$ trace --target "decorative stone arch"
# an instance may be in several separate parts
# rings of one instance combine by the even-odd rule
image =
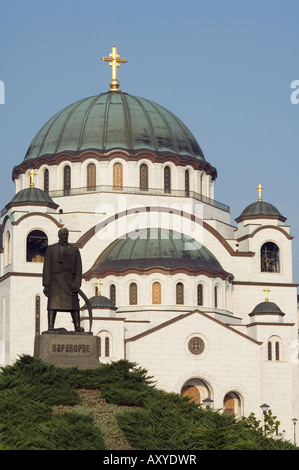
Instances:
[[[212,392],[210,387],[208,383],[204,380],[200,378],[191,378],[185,382],[181,388],[180,395],[188,397],[197,404],[203,404],[205,399],[208,398],[212,399]]]

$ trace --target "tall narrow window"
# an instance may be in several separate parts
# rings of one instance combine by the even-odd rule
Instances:
[[[123,185],[123,168],[121,163],[115,163],[113,166],[113,188],[116,189],[122,189]]]
[[[35,298],[35,336],[39,336],[40,334],[40,297],[38,294]]]
[[[181,283],[177,283],[176,288],[176,304],[181,305],[185,304],[184,303],[184,287],[183,283],[179,282]]]
[[[164,169],[164,192],[167,193],[171,193],[171,172],[170,167],[166,166]]]
[[[261,250],[261,272],[266,272],[279,273],[280,271],[280,257],[279,248],[275,243],[271,242],[267,242],[262,245]]]
[[[218,306],[218,288],[219,287],[215,286],[214,291],[214,305],[216,309]]]
[[[278,362],[280,360],[279,347],[279,342],[277,342],[279,341],[275,342],[275,358]]]
[[[190,181],[189,172],[187,169],[185,172],[185,193],[186,197],[189,197],[190,193]]]
[[[137,284],[135,283],[131,283],[129,289],[129,297],[130,305],[137,305]]]
[[[5,238],[4,252],[5,256],[5,265],[7,265],[11,263],[11,236],[9,231],[7,231]]]
[[[110,342],[109,337],[106,337],[105,340],[105,357],[109,357],[110,355]]]
[[[50,170],[46,169],[44,171],[44,191],[48,193],[49,191],[49,171]]]
[[[148,189],[148,166],[145,164],[141,164],[140,167],[140,190],[143,191],[147,191]]]
[[[71,184],[71,170],[70,166],[65,166],[64,169],[64,182],[63,186],[64,190],[64,195],[68,195],[70,194]]]
[[[197,289],[197,305],[202,306],[203,304],[203,288],[202,284],[198,284]]]
[[[281,358],[282,354],[282,343],[281,338],[280,338],[276,336],[272,336],[268,341],[267,346],[268,350],[267,352],[268,360],[271,361],[279,361],[283,358]]]
[[[96,187],[96,165],[93,163],[89,163],[87,166],[87,190],[90,191],[95,191]]]
[[[116,305],[116,286],[113,284],[111,284],[110,287],[110,299],[114,306]]]
[[[161,304],[161,284],[158,282],[154,282],[152,288],[152,303],[155,304]]]
[[[27,241],[26,260],[28,262],[43,262],[48,244],[48,240],[47,236],[43,231],[39,230],[32,230],[27,237]]]
[[[272,344],[269,340],[268,345],[268,360],[270,360],[271,362],[272,358]]]

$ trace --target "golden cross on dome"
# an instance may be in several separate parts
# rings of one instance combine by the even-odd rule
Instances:
[[[109,55],[109,57],[102,57],[103,62],[104,61],[109,62],[109,64],[112,68],[112,79],[110,83],[110,90],[108,91],[122,91],[120,90],[119,89],[119,82],[117,79],[117,69],[120,65],[120,63],[124,63],[129,62],[125,59],[120,58],[120,54],[117,51],[115,44],[112,48],[112,52]]]
[[[36,176],[36,172],[35,174],[34,169],[32,169],[29,171],[30,183],[30,187],[34,187],[34,176]]]
[[[259,194],[259,196],[258,201],[262,201],[262,196],[261,198],[262,190],[264,190],[264,189],[260,183],[259,183],[258,187],[256,189],[258,190]]]
[[[99,279],[96,284],[97,288],[97,295],[100,296],[101,294],[100,290],[100,286],[103,285],[100,281]]]
[[[269,292],[271,292],[268,288],[267,286],[266,288],[262,291],[266,293],[265,303],[266,302],[270,301],[269,300],[268,295]]]

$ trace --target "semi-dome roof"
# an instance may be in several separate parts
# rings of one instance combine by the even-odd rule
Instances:
[[[111,300],[106,297],[102,295],[97,295],[90,298],[89,299],[90,304],[93,310],[94,309],[108,309],[117,310],[117,309]],[[87,305],[85,303],[84,306],[80,309],[83,310],[87,309]]]
[[[96,150],[100,152],[107,152],[114,149],[123,149],[132,154],[146,149],[159,155],[173,153],[183,158],[192,157],[205,162],[203,153],[195,138],[183,122],[172,113],[160,105],[152,101],[121,92],[107,92],[80,100],[64,108],[55,115],[44,125],[31,142],[25,157],[26,161],[35,159],[41,156],[53,157],[62,152],[67,152],[75,155],[85,150]]]
[[[237,223],[244,219],[249,218],[261,217],[262,216],[267,217],[276,218],[284,222],[286,219],[279,211],[275,206],[267,202],[263,201],[256,201],[245,208],[239,217],[235,219]]]
[[[34,187],[30,187],[21,190],[15,194],[9,204],[6,205],[6,208],[9,208],[13,206],[20,205],[26,205],[24,204],[33,205],[44,205],[55,209],[59,207],[51,198],[48,193],[39,188]]]
[[[211,252],[197,241],[190,237],[175,231],[157,228],[144,229],[128,234],[125,238],[118,239],[108,246],[99,257],[90,272],[102,276],[105,274],[112,273],[118,275],[124,274],[127,271],[134,271],[140,273],[148,272],[153,268],[156,270],[166,271],[172,274],[186,270],[195,274],[201,272],[211,277],[219,276],[224,279],[230,278],[232,275],[224,271],[221,265]]]
[[[279,307],[275,303],[267,301],[265,301],[258,304],[249,315],[250,316],[268,314],[274,314],[282,316],[284,316],[284,314]]]

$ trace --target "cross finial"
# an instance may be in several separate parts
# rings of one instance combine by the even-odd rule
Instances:
[[[97,295],[100,296],[101,294],[100,290],[100,286],[103,285],[100,281],[100,279],[99,279],[96,284],[97,290]]]
[[[256,189],[258,190],[259,194],[259,196],[258,201],[262,201],[262,196],[261,198],[262,190],[264,190],[264,189],[260,183],[259,183],[258,187]]]
[[[121,91],[119,88],[119,82],[117,79],[117,69],[120,65],[120,63],[124,63],[129,62],[125,59],[120,58],[120,54],[117,51],[115,44],[112,48],[112,52],[109,55],[109,57],[102,57],[103,62],[104,61],[109,62],[109,64],[112,68],[112,79],[110,83],[110,90],[108,91]]]
[[[265,302],[268,302],[269,301],[268,294],[270,292],[271,292],[268,288],[267,286],[266,288],[262,291],[266,293]]]
[[[34,187],[34,176],[36,176],[36,172],[35,174],[34,169],[32,169],[29,171],[30,183],[30,187]]]

